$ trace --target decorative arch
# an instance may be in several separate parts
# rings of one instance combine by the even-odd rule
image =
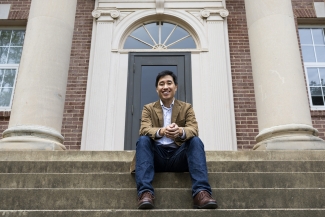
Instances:
[[[118,23],[114,32],[112,44],[112,49],[115,50],[123,49],[124,42],[129,34],[136,28],[140,25],[145,22],[153,22],[159,20],[163,20],[161,21],[176,23],[189,32],[193,37],[197,45],[197,49],[208,51],[208,43],[206,37],[204,26],[196,17],[187,12],[182,11],[166,10],[165,8],[164,14],[158,14],[157,16],[156,10],[143,10],[132,13],[132,16],[127,16],[119,23]]]

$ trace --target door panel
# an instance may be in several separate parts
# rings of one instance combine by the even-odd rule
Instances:
[[[141,120],[142,109],[144,105],[158,100],[159,99],[156,91],[155,80],[158,73],[165,70],[169,70],[175,73],[178,78],[178,90],[174,98],[192,103],[191,83],[190,53],[130,53],[129,58],[128,92],[126,113],[125,136],[125,150],[135,150],[136,142],[139,136],[139,131]]]

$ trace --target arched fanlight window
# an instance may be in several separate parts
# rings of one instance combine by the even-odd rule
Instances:
[[[191,35],[184,29],[176,24],[159,21],[151,23],[143,24],[132,32],[127,38],[124,45],[123,49],[196,49],[196,44]]]

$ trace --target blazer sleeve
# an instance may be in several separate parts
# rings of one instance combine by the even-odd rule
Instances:
[[[145,105],[142,112],[141,123],[140,131],[139,132],[140,136],[148,136],[154,140],[156,135],[156,132],[161,128],[157,127],[154,127],[153,118],[152,116],[154,115],[152,111],[148,105]]]
[[[186,138],[182,140],[182,139],[179,138],[179,141],[185,142],[186,141],[189,139],[190,139],[195,136],[198,136],[199,132],[198,128],[198,124],[196,120],[195,114],[192,106],[190,105],[189,105],[186,110],[185,117],[185,121],[184,126],[181,126],[182,124],[181,125],[180,123],[180,127],[183,127],[184,130],[186,135]]]

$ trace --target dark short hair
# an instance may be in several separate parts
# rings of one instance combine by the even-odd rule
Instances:
[[[167,75],[170,75],[172,77],[175,84],[176,85],[178,85],[177,78],[177,77],[172,71],[166,70],[161,72],[157,75],[156,80],[155,86],[157,87],[158,85],[158,83],[161,77],[163,77]]]

